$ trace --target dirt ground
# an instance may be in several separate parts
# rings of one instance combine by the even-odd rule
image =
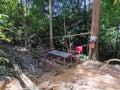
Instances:
[[[39,77],[39,80],[43,80],[44,81],[40,81],[42,82],[38,84],[38,87],[43,89],[44,90],[120,90],[120,66],[118,65],[110,65],[107,67],[106,67],[104,71],[100,73],[99,70],[100,66],[104,65],[103,64],[99,62],[95,61],[87,61],[81,64],[75,65],[77,66],[70,68],[72,69],[66,69],[63,71],[65,72],[56,76],[52,76],[53,73],[47,73]]]
[[[118,65],[109,65],[101,72],[99,72],[100,67],[103,65],[103,64],[97,61],[87,61],[82,63],[69,67],[71,68],[63,69],[61,70],[63,70],[60,74],[56,75],[55,76],[55,72],[47,72],[43,74],[38,75],[33,74],[29,74],[28,76],[36,85],[40,90],[120,90],[120,66]],[[16,86],[19,86],[19,89],[15,89],[15,84],[10,84],[14,82],[15,83],[14,79],[12,79],[12,81],[6,85],[6,89],[3,90],[30,90],[28,89],[20,89],[22,88],[18,85]],[[12,87],[14,87],[14,89],[9,89]]]

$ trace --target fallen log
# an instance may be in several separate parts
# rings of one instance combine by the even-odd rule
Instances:
[[[31,90],[41,90],[27,77],[23,72],[22,74],[22,70],[16,65],[14,65],[15,71],[15,73],[14,74],[23,81],[24,84]]]
[[[106,68],[109,63],[115,61],[120,62],[120,59],[108,59],[106,62],[105,60],[106,64],[105,64],[101,67],[100,68],[100,72],[101,72]]]

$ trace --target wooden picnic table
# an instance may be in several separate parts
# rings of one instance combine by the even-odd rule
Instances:
[[[65,67],[66,63],[66,59],[71,57],[71,54],[63,51],[56,50],[53,50],[46,52],[51,55],[55,55],[56,56],[64,58],[63,59],[63,63]]]
[[[52,70],[54,70],[58,69],[59,74],[60,72],[61,65],[56,63],[54,58],[52,58],[50,54],[46,52],[43,52],[39,54],[40,59],[38,61],[38,66],[41,61],[43,64],[43,68],[44,70],[48,69],[48,65],[50,66],[49,69],[51,66]]]
[[[50,50],[52,51],[44,52],[43,52],[39,54],[38,62],[38,66],[39,68],[39,63],[42,62],[43,63],[43,67],[45,70],[50,67],[48,67],[49,65],[52,69],[53,70],[58,70],[60,72],[61,71],[61,67],[62,65],[58,63],[57,62],[58,58],[57,60],[56,57],[64,58],[61,60],[63,60],[63,64],[65,67],[66,63],[66,60],[70,59],[71,55],[70,53],[65,52],[57,50]]]

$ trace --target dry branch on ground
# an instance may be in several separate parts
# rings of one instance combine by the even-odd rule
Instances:
[[[104,62],[106,62],[106,64],[105,64],[101,67],[100,68],[100,72],[101,72],[108,66],[110,62],[116,62],[114,61],[120,62],[120,59],[110,59]]]

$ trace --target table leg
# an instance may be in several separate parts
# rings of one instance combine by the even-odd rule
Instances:
[[[53,59],[52,62],[52,70],[56,69],[55,68],[55,59]]]
[[[72,56],[70,56],[70,61],[72,64]]]
[[[44,68],[46,71],[46,57],[44,57]]]
[[[39,67],[40,59],[39,57],[37,64],[38,62],[38,69]]]
[[[65,67],[66,64],[66,60],[65,57],[63,61]]]

